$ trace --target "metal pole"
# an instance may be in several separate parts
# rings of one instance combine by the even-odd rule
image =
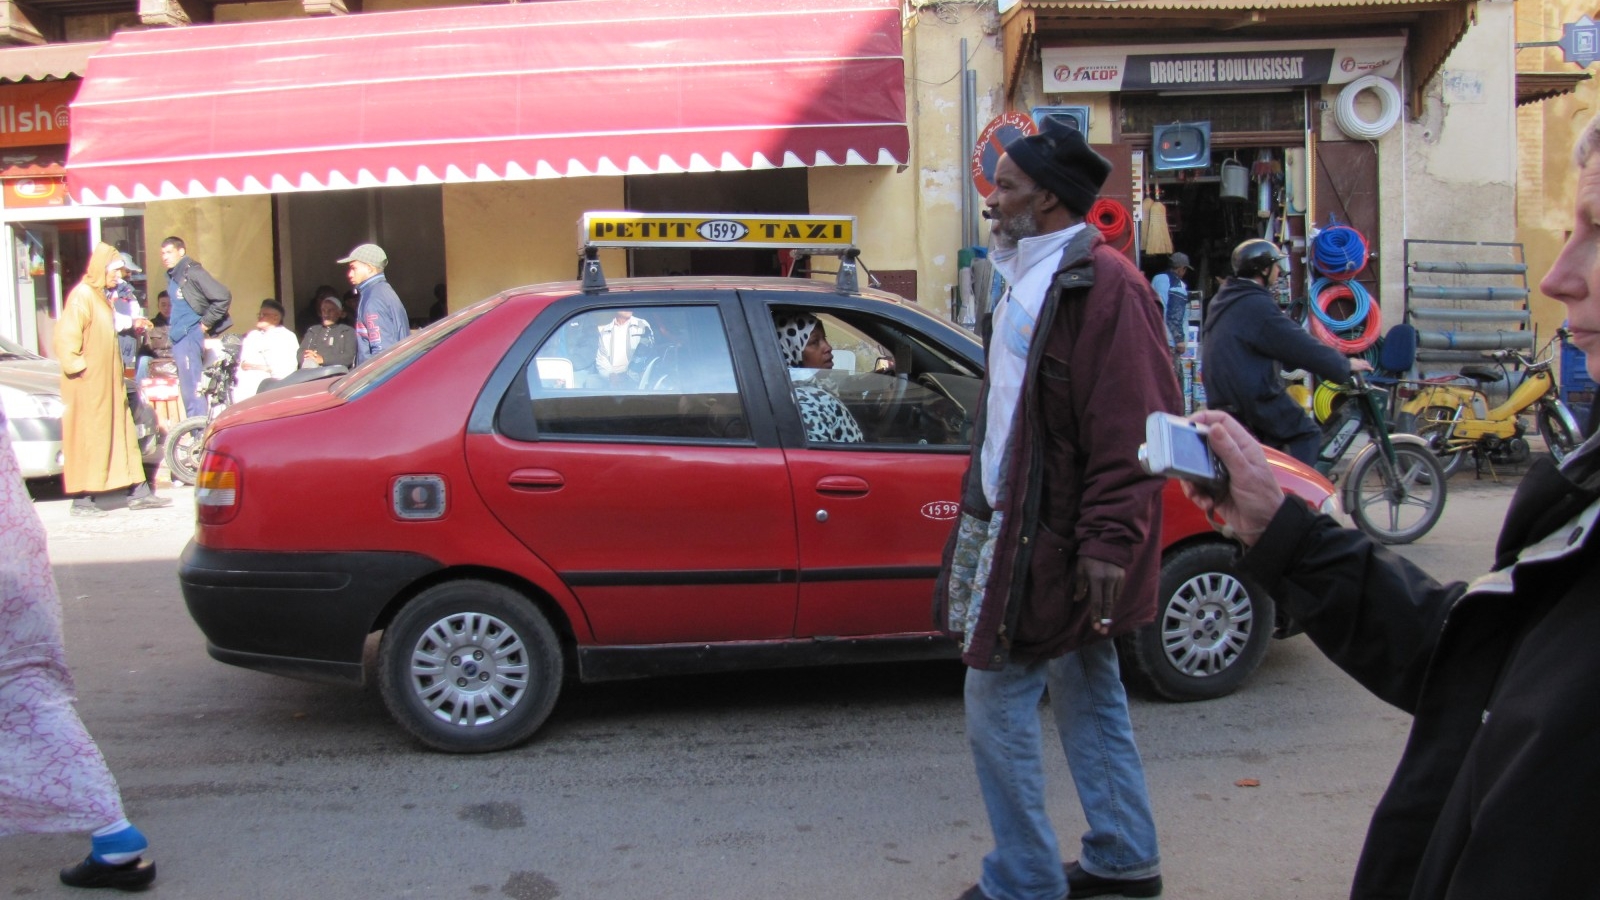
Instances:
[[[968,49],[968,39],[963,37],[960,41],[959,49],[961,61],[961,73],[959,85],[961,94],[960,113],[960,145],[963,152],[970,153],[975,139],[973,132],[972,116],[974,111],[969,99],[968,71],[967,67]],[[960,212],[962,227],[961,235],[962,247],[969,247],[973,245],[972,232],[971,189],[963,185],[960,195]]]

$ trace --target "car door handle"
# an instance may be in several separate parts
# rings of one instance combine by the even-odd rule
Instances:
[[[866,480],[855,476],[831,475],[820,478],[816,484],[816,489],[819,494],[841,497],[854,497],[867,495],[870,486]]]
[[[508,478],[509,485],[515,489],[533,491],[553,491],[564,487],[565,481],[563,476],[555,470],[536,468],[525,468],[512,471]]]

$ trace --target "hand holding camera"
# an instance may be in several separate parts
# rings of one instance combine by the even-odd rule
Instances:
[[[1141,461],[1149,472],[1180,478],[1185,495],[1215,522],[1222,521],[1247,548],[1256,542],[1284,501],[1284,494],[1260,445],[1239,422],[1223,412],[1200,411],[1188,420],[1164,414],[1153,414],[1147,424],[1147,446],[1141,449]],[[1152,428],[1166,432],[1175,427],[1167,420],[1175,420],[1185,430],[1192,429],[1193,435],[1167,433],[1161,440],[1190,445],[1183,453],[1184,466],[1171,464],[1171,453],[1157,461],[1148,446]],[[1205,451],[1202,462],[1195,462],[1193,443],[1197,436]]]
[[[1163,475],[1184,480],[1211,497],[1219,499],[1227,495],[1228,469],[1212,452],[1208,442],[1209,426],[1166,413],[1156,412],[1149,415],[1146,422],[1146,443],[1139,448],[1139,460],[1145,471],[1153,475]]]

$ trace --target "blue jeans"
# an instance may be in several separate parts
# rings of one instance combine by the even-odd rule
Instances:
[[[1061,900],[1067,892],[1058,840],[1045,808],[1040,701],[1047,688],[1056,724],[1088,826],[1083,838],[1078,863],[1091,874],[1115,878],[1140,878],[1159,873],[1158,845],[1142,765],[1134,739],[1113,641],[1100,641],[1051,661],[1011,664],[999,672],[969,669],[964,688],[968,735],[996,846],[985,858],[979,886],[991,900]]]
[[[178,371],[180,395],[186,417],[208,414],[208,410],[198,397],[198,385],[203,369],[203,358],[204,328],[196,327],[172,343],[173,358]]]

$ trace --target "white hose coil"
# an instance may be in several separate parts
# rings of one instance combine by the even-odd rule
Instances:
[[[1350,138],[1362,140],[1374,140],[1384,135],[1398,123],[1402,108],[1402,101],[1397,87],[1388,79],[1375,75],[1366,75],[1351,82],[1342,89],[1335,104],[1334,117],[1336,126]],[[1363,120],[1355,109],[1356,98],[1364,91],[1369,89],[1375,92],[1380,102],[1380,110],[1377,118],[1370,121]]]

